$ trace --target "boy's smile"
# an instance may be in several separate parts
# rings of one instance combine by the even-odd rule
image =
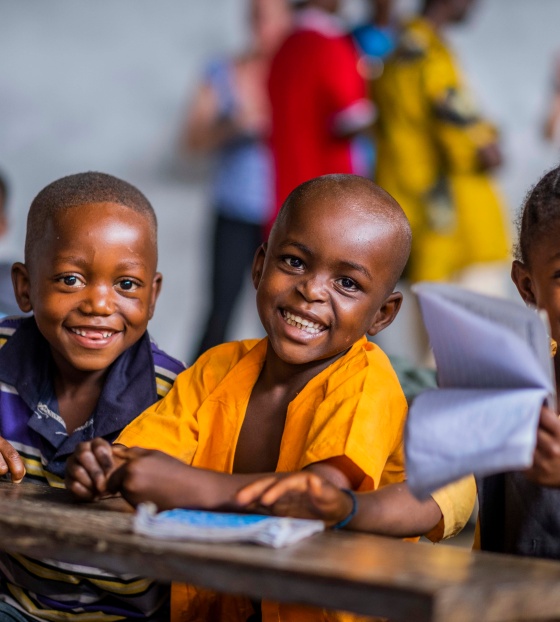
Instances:
[[[253,269],[253,277],[257,293],[257,305],[261,321],[269,337],[269,343],[277,357],[286,363],[297,364],[334,360],[366,333],[373,335],[386,325],[384,306],[390,296],[394,277],[391,228],[360,207],[359,202],[323,193],[319,196],[306,197],[302,205],[294,206],[276,226],[267,245],[257,252]]]
[[[59,212],[49,221],[45,232],[27,265],[15,264],[13,271],[19,305],[26,311],[32,309],[40,331],[50,344],[53,357],[60,372],[102,372],[142,336],[152,315],[162,278],[156,271],[157,253],[153,228],[147,217],[127,207],[113,203],[94,203],[73,207]]]

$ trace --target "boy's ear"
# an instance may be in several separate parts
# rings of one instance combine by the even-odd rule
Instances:
[[[253,260],[252,271],[252,279],[255,289],[257,289],[261,279],[263,271],[264,263],[265,258],[267,250],[267,243],[265,242],[259,246],[256,252]]]
[[[516,259],[512,264],[511,277],[516,286],[519,293],[526,304],[536,306],[536,297],[534,291],[532,277],[526,265]]]
[[[149,319],[153,319],[152,318],[155,311],[155,307],[157,299],[161,291],[162,283],[163,278],[161,273],[156,272],[153,279],[149,305]]]
[[[368,335],[373,336],[390,325],[392,323],[399,311],[402,303],[403,297],[400,292],[392,292],[384,302],[376,314],[373,322],[369,330],[367,331]]]
[[[22,312],[27,313],[32,312],[32,306],[30,296],[30,283],[28,270],[24,263],[17,262],[12,265],[11,274],[15,297],[18,305]]]

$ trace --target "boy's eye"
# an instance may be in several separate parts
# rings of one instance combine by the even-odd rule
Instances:
[[[83,286],[83,282],[75,275],[67,275],[59,278],[58,281],[69,287],[74,288],[78,288]]]
[[[134,291],[138,288],[138,284],[132,280],[130,279],[124,279],[120,281],[119,280],[118,285],[121,290],[128,291]]]
[[[357,283],[352,279],[348,277],[342,277],[338,279],[338,281],[339,285],[344,289],[348,291],[358,291],[359,287]]]
[[[300,258],[292,256],[286,256],[282,258],[283,262],[287,264],[289,267],[294,268],[299,268],[303,267],[303,262]]]

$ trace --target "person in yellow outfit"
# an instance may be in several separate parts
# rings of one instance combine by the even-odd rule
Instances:
[[[108,491],[119,492],[133,504],[149,500],[162,509],[173,507],[240,510],[237,493],[267,473],[281,479],[291,472],[304,470],[321,476],[356,501],[355,491],[379,491],[380,514],[393,517],[391,521],[379,524],[379,531],[402,538],[428,533],[434,540],[455,533],[466,523],[474,502],[474,483],[470,482],[440,491],[424,502],[416,501],[404,484],[403,433],[407,405],[396,376],[384,352],[365,338],[389,326],[400,308],[402,296],[393,290],[410,253],[410,227],[398,203],[371,181],[354,175],[330,175],[307,181],[290,194],[275,223],[268,242],[256,252],[252,274],[257,293],[257,307],[267,338],[222,344],[204,353],[176,382],[167,399],[157,408],[148,409],[122,432],[114,449],[101,438],[81,445],[67,465],[67,487],[81,499],[91,499]],[[252,603],[248,598],[221,595],[187,585],[172,586],[172,622],[217,620],[243,622],[250,620],[308,622],[353,620],[355,616],[308,607],[268,602]],[[353,504],[349,514],[332,526],[341,528],[352,520]]]
[[[446,25],[462,21],[471,9],[474,0],[424,0],[422,14],[403,27],[395,53],[386,63],[383,75],[371,85],[379,116],[376,131],[378,154],[376,181],[400,203],[410,221],[413,233],[413,244],[408,276],[411,281],[428,280],[461,280],[461,273],[473,265],[501,270],[509,256],[510,246],[507,215],[489,173],[501,163],[496,129],[481,117],[471,101],[455,59],[441,32]]]

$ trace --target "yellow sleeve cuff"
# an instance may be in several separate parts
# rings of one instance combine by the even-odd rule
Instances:
[[[476,485],[473,475],[468,476],[434,492],[432,497],[439,507],[442,513],[442,518],[436,527],[426,534],[427,538],[434,542],[449,538],[458,534],[466,524],[472,514],[476,497]]]

